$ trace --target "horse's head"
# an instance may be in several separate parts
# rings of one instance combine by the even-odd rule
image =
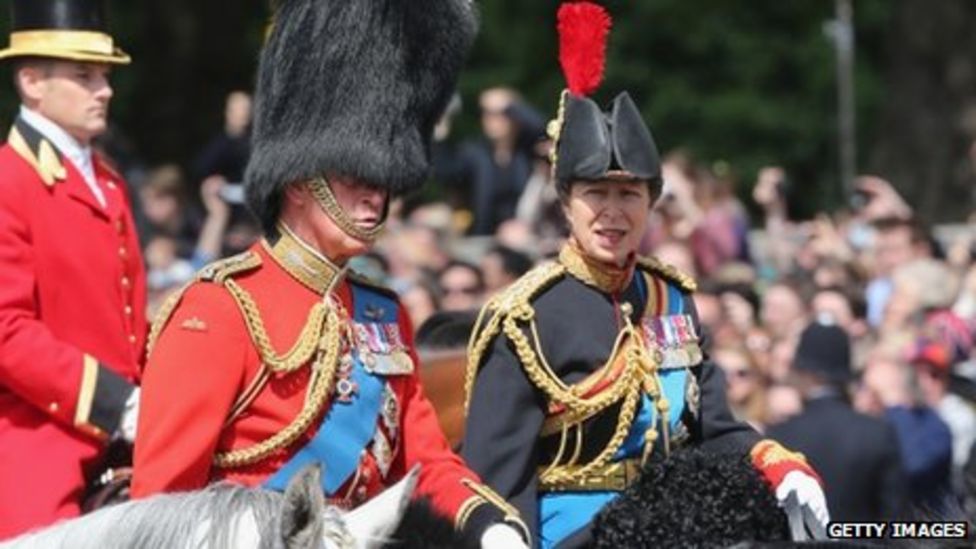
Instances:
[[[320,468],[311,465],[295,476],[286,489],[279,517],[279,528],[282,546],[286,549],[309,549],[314,548],[343,549],[371,549],[381,547],[391,536],[397,527],[409,502],[416,485],[419,469],[415,467],[406,477],[365,504],[350,512],[343,513],[332,507],[326,505],[322,492]]]

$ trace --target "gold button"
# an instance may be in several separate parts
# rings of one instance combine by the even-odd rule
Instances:
[[[121,280],[121,283],[124,288],[128,289],[130,286],[130,280],[127,276],[123,276]]]
[[[57,413],[59,410],[59,404],[56,402],[51,402],[48,406],[48,410],[52,413]]]
[[[135,345],[137,337],[133,334],[130,334],[128,338],[130,343]]]
[[[125,315],[130,316],[132,315],[133,311],[131,306],[127,305],[124,307],[124,311]]]
[[[122,220],[121,219],[116,221],[116,228],[118,233],[121,234],[124,232],[124,224]]]
[[[125,247],[124,246],[119,248],[119,253],[120,257],[124,259],[127,255],[127,251]]]

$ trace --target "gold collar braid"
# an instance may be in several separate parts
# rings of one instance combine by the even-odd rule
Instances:
[[[566,269],[571,276],[603,292],[612,294],[622,291],[628,286],[635,271],[634,266],[634,261],[629,261],[626,267],[621,268],[612,266],[587,258],[575,242],[571,240],[565,244],[560,252],[558,260]]]
[[[338,266],[322,254],[303,241],[283,222],[279,222],[277,226],[280,237],[273,245],[263,241],[265,247],[276,262],[295,279],[320,295],[325,295],[334,289],[342,279],[346,271],[345,267]]]
[[[339,228],[348,235],[362,241],[373,242],[385,227],[385,219],[374,227],[370,229],[362,229],[353,222],[337,201],[328,181],[322,175],[314,179],[310,185],[311,192],[320,206]]]

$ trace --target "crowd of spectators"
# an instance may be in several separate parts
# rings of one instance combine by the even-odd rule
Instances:
[[[976,487],[976,364],[973,341],[976,316],[976,217],[967,224],[934,227],[919,217],[888,181],[871,175],[858,178],[851,206],[803,221],[790,218],[785,169],[773,165],[760,171],[749,193],[728,163],[705,163],[679,150],[664,156],[664,186],[641,250],[694,276],[700,287],[694,297],[710,357],[725,373],[728,400],[735,414],[761,431],[777,432],[776,426],[799,416],[828,387],[859,417],[871,417],[881,439],[891,437],[908,508],[959,509]],[[371,254],[353,259],[353,268],[398,292],[416,328],[438,311],[472,311],[536,264],[553,258],[565,234],[555,189],[550,183],[545,119],[509,88],[484,90],[478,102],[482,136],[455,143],[451,134],[452,117],[464,112],[456,102],[437,129],[432,187],[422,198],[406,197],[391,205],[388,227]],[[240,204],[240,180],[246,154],[249,101],[244,93],[229,96],[225,127],[190,170],[165,165],[149,171],[135,193],[148,266],[152,310],[207,262],[245,248],[259,236],[259,228]],[[848,373],[840,383],[820,383],[798,371],[803,335],[811,325],[835,327],[850,349],[826,358]],[[843,438],[843,428],[827,425],[824,432]],[[858,509],[851,517],[868,516]]]

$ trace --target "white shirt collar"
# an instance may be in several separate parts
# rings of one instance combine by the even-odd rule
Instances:
[[[42,134],[46,138],[76,167],[103,208],[106,204],[104,193],[98,186],[95,180],[91,147],[83,145],[54,122],[37,112],[21,105],[19,113],[20,117]]]

